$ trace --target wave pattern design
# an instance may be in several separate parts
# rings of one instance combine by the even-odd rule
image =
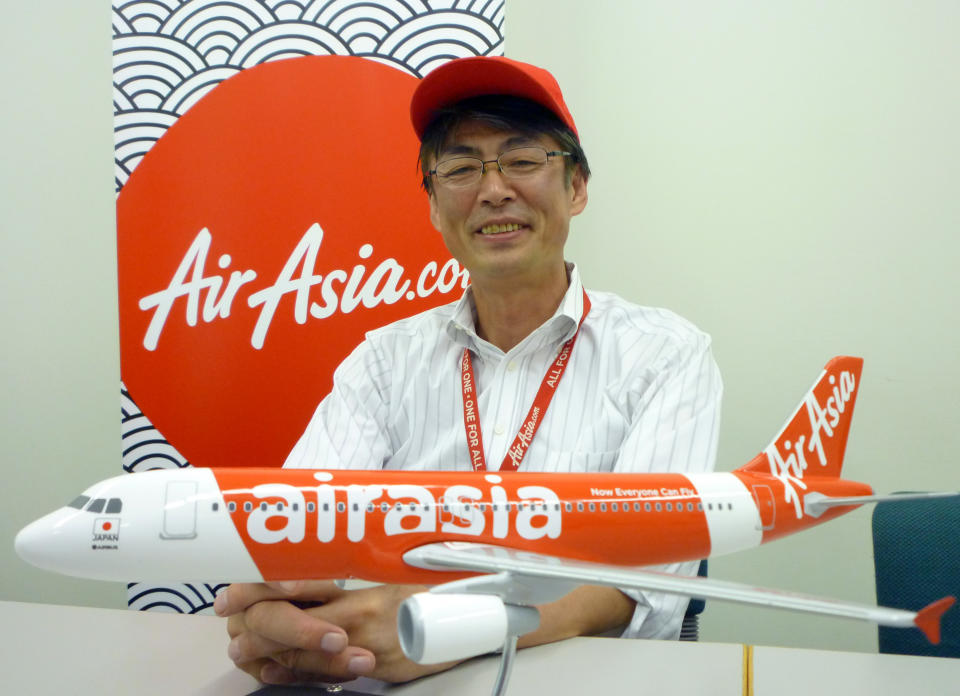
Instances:
[[[121,382],[121,420],[122,464],[124,472],[131,473],[156,469],[170,469],[189,467],[189,463],[162,435],[142,412],[130,396],[125,386]],[[217,592],[226,585],[205,583],[197,584],[181,584],[173,586],[160,586],[148,583],[129,583],[127,593],[128,607],[132,609],[177,613],[212,613],[212,604]]]
[[[147,151],[175,120],[219,83],[247,67],[274,60],[307,55],[353,55],[371,58],[420,77],[452,57],[503,54],[504,0],[129,0],[115,0],[113,7],[115,147],[115,185],[118,192]]]
[[[128,585],[128,606],[132,609],[146,611],[156,611],[168,613],[199,614],[212,614],[212,605],[217,594],[228,585],[207,583],[195,584],[181,584],[163,587],[135,583]]]
[[[125,386],[121,382],[121,420],[122,462],[123,470],[128,473],[158,469],[184,468],[191,464],[165,439],[142,412],[130,396]]]
[[[449,59],[474,55],[502,55],[505,0],[128,0],[113,0],[115,184],[118,193],[147,151],[185,111],[221,82],[247,67],[270,61],[307,55],[353,55],[367,57],[421,77]],[[187,467],[190,463],[155,429],[121,383],[122,461],[124,472]],[[214,596],[224,585],[191,583],[162,588],[145,582],[128,585],[128,604],[131,609],[186,613],[211,613]]]

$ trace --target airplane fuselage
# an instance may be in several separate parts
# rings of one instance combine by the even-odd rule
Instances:
[[[470,575],[412,567],[401,560],[406,551],[432,542],[475,542],[579,560],[639,566],[698,559],[749,548],[838,516],[852,507],[836,508],[816,518],[797,512],[786,483],[775,475],[742,471],[694,475],[668,474],[561,474],[287,470],[244,468],[159,471],[107,479],[84,493],[88,501],[73,508],[64,508],[35,523],[53,531],[39,564],[53,570],[103,579],[165,581],[210,580],[235,582],[358,577],[373,581],[434,584]],[[808,476],[804,491],[836,496],[868,495],[870,486],[840,479]]]

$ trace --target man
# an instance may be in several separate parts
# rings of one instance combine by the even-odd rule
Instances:
[[[555,80],[545,70],[504,58],[471,58],[452,61],[430,73],[417,88],[411,106],[432,221],[452,255],[470,272],[471,284],[460,301],[375,330],[338,368],[332,393],[321,403],[285,467],[559,471],[708,471],[714,467],[721,385],[707,336],[670,312],[637,307],[611,294],[583,290],[577,268],[563,259],[570,220],[586,207],[589,170],[574,122]],[[233,586],[219,596],[215,609],[229,618],[230,655],[237,665],[267,683],[347,679],[362,675],[402,682],[451,665],[414,665],[401,652],[396,633],[397,605],[423,587],[383,586],[346,592],[328,581]],[[541,608],[541,627],[520,639],[520,647],[616,630],[629,637],[677,638],[686,599],[587,586]],[[467,417],[462,403],[471,384],[478,395],[479,427]],[[694,564],[671,567],[693,575]]]

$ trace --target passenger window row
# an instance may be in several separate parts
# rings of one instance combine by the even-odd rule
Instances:
[[[529,503],[508,502],[502,506],[495,503],[461,504],[459,514],[469,513],[474,507],[484,514],[488,508],[495,512],[499,511],[501,507],[511,510],[547,511],[548,507],[552,507],[554,511],[560,511],[561,504]],[[663,512],[704,510],[704,504],[700,502],[675,503],[669,502],[644,503],[632,502],[633,512]],[[631,504],[627,502],[619,503],[593,502],[585,503],[581,501],[576,503],[568,502],[563,504],[565,512],[573,512],[575,504],[578,512],[590,511],[611,512],[630,512]],[[408,506],[410,511],[416,511],[419,506],[415,503],[396,503],[394,507],[384,501],[379,507],[384,514],[393,507],[399,512]],[[720,503],[708,502],[705,507],[709,511],[733,511],[732,502]],[[234,513],[237,509],[237,503],[231,500],[227,505],[228,512]],[[306,505],[307,512],[316,512],[317,504],[309,501]],[[336,505],[336,511],[342,513],[347,509],[345,503],[339,501]],[[250,513],[253,509],[253,503],[248,501],[243,503],[243,510]],[[271,506],[266,502],[262,502],[258,504],[261,511],[267,511]],[[285,504],[281,502],[273,506],[279,513],[285,509]],[[442,504],[443,512],[449,513],[454,506],[447,504]],[[324,503],[320,506],[323,512],[330,512],[330,503]],[[366,508],[368,513],[373,513],[377,507],[370,502]],[[219,502],[214,502],[211,507],[214,512],[219,511]],[[293,503],[290,508],[295,512],[299,511],[299,503]],[[351,506],[354,512],[359,512],[359,504],[355,503]],[[423,506],[424,512],[429,512],[431,508],[430,504]],[[119,504],[119,499],[111,499],[111,504],[114,500]],[[72,508],[78,506],[71,503]]]

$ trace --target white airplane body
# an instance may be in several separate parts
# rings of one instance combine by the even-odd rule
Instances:
[[[919,627],[932,642],[938,642],[940,618],[954,600],[945,597],[918,612],[853,603],[647,570],[643,566],[710,557],[750,548],[836,517],[865,502],[878,500],[868,485],[839,478],[862,366],[860,358],[832,359],[777,437],[753,460],[734,472],[702,474],[606,474],[372,471],[232,468],[163,470],[115,477],[92,486],[79,499],[24,528],[15,540],[19,555],[37,566],[72,575],[108,580],[251,582],[355,577],[378,582],[434,584],[432,591],[411,597],[401,608],[398,629],[407,656],[423,664],[458,659],[507,646],[496,693],[503,692],[517,636],[536,627],[535,604],[556,599],[580,584],[595,584],[741,602],[861,619],[891,626]]]

